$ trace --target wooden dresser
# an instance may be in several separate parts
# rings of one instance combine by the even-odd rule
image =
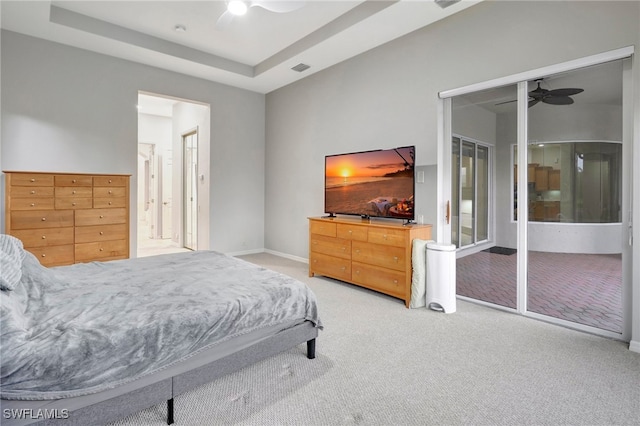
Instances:
[[[388,222],[374,222],[357,218],[340,218],[318,217],[309,219],[309,276],[321,275],[337,279],[371,289],[402,299],[408,308],[411,298],[412,258],[412,240],[417,239],[431,240],[431,225],[405,225]]]
[[[25,248],[31,252],[46,266],[57,266],[83,262],[122,259],[129,258],[129,175],[104,175],[5,171],[5,233],[21,239]]]

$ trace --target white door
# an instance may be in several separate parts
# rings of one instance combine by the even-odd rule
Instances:
[[[173,176],[172,171],[172,150],[165,150],[162,156],[161,162],[162,166],[161,171],[162,180],[161,189],[162,208],[161,231],[161,238],[168,239],[172,237],[172,180]]]

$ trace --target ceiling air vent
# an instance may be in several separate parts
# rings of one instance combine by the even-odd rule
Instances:
[[[461,0],[434,0],[437,5],[443,9],[452,5],[460,1]]]
[[[293,67],[291,69],[298,72],[302,72],[310,68],[310,66],[306,64],[301,63],[297,65],[296,65]]]

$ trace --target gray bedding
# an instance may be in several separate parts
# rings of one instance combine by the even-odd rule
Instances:
[[[101,263],[97,262],[56,268],[43,268],[32,254],[24,251],[19,282],[11,290],[5,285],[0,292],[2,329],[0,338],[1,374],[0,396],[4,399],[33,400],[58,399],[90,394],[119,386],[170,367],[222,342],[262,328],[286,328],[306,320],[321,328],[315,297],[306,285],[290,277],[210,250]],[[3,259],[1,274],[8,270]]]

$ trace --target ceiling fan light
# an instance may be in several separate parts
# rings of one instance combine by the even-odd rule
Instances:
[[[248,6],[246,2],[241,0],[232,0],[227,3],[227,9],[230,13],[234,15],[239,16],[246,14],[247,10],[248,10]]]

